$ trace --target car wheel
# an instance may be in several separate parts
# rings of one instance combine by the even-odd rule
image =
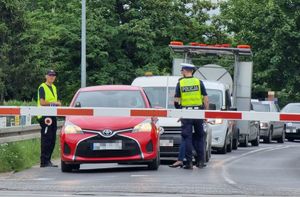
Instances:
[[[206,162],[210,162],[209,161],[211,157],[211,150],[212,152],[211,147],[210,145],[207,151],[206,149]]]
[[[268,135],[264,140],[265,143],[271,143],[272,139],[272,135],[273,131],[272,126],[269,131]]]
[[[295,140],[292,138],[288,138],[289,143],[290,142],[293,142]]]
[[[219,150],[217,151],[222,154],[226,154],[227,152],[227,146],[226,142],[227,134],[224,142],[224,146]]]
[[[230,142],[227,146],[227,152],[232,152],[233,146],[233,139],[231,138]]]
[[[247,135],[246,135],[244,140],[245,141],[239,144],[243,147],[248,147],[249,140],[249,136]]]
[[[237,150],[238,148],[239,142],[238,137],[237,139],[233,139],[233,148],[232,146],[233,150]],[[238,130],[237,136],[239,136],[239,132]]]
[[[75,170],[79,170],[80,168],[80,164],[67,164],[63,161],[61,159],[61,171],[64,172],[72,172],[73,168]]]
[[[157,170],[159,168],[160,162],[160,152],[157,152],[157,157],[152,161],[148,164],[148,169],[151,170]]]
[[[251,141],[251,145],[254,146],[259,146],[260,136],[259,132],[255,140]]]
[[[277,140],[278,143],[284,143],[285,137],[285,131],[283,130],[281,137],[278,139]]]

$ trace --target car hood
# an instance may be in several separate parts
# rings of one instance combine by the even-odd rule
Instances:
[[[158,124],[163,127],[181,127],[181,122],[177,120],[179,120],[179,118],[158,118]]]
[[[102,130],[106,129],[115,130],[119,130],[123,129],[132,128],[143,121],[147,119],[146,118],[138,117],[139,118],[133,117],[69,117],[65,120],[69,122],[70,122],[82,128],[82,129],[91,130]]]

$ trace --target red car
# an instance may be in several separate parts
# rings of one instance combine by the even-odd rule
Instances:
[[[62,172],[69,172],[73,170],[79,170],[80,164],[87,163],[143,163],[147,164],[149,169],[153,170],[157,170],[160,164],[159,149],[160,128],[156,123],[156,118],[136,117],[96,117],[90,116],[86,117],[74,116],[68,116],[66,119],[60,135],[61,149],[61,168]],[[82,88],[78,90],[73,99],[70,106],[75,107],[102,107],[125,108],[151,108],[150,104],[142,88],[122,85],[108,85],[106,86],[98,86]]]

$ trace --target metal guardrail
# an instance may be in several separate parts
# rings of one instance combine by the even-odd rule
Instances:
[[[36,124],[37,125],[25,126],[21,126],[5,128],[1,128],[0,131],[0,144],[5,143],[18,141],[32,139],[41,137],[40,136],[40,129],[41,129],[40,125]],[[63,121],[59,122],[58,123],[58,131],[60,130],[63,124]]]

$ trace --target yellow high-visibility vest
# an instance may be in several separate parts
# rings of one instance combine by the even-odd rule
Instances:
[[[41,106],[40,102],[40,98],[39,91],[40,87],[43,87],[45,94],[45,101],[50,102],[50,103],[53,102],[57,102],[57,98],[58,99],[56,86],[52,84],[52,87],[51,85],[53,92],[52,94],[52,92],[46,83],[42,83],[39,87],[38,89],[38,93],[37,104],[38,107]],[[38,116],[38,118],[41,118],[41,116]]]
[[[181,106],[186,107],[198,106],[202,106],[203,104],[203,96],[201,93],[201,91],[200,80],[194,77],[190,78],[182,78],[179,83],[180,87],[181,99]]]

